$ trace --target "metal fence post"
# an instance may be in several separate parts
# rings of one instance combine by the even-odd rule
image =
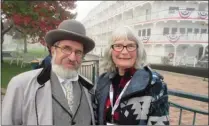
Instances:
[[[95,62],[93,65],[92,75],[92,79],[93,85],[95,82],[95,72],[96,74],[95,69]]]
[[[99,60],[97,60],[96,63],[96,70],[97,70],[95,78],[95,83],[97,78],[98,78],[99,74]]]

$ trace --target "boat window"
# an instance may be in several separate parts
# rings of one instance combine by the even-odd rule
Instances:
[[[172,34],[176,34],[177,32],[177,28],[172,28]]]
[[[199,29],[197,28],[194,29],[194,34],[199,34]]]
[[[186,8],[186,10],[190,11],[194,11],[196,9],[194,8]]]
[[[207,33],[207,29],[201,29],[201,34],[206,34]]]
[[[169,28],[167,27],[166,26],[163,30],[163,35],[165,35],[169,34]]]
[[[151,29],[149,29],[151,28],[147,29],[147,36],[151,36]]]
[[[187,34],[192,33],[192,28],[187,28]]]
[[[180,28],[180,32],[181,34],[185,34],[185,28]]]
[[[179,7],[169,7],[169,13],[171,14],[176,12],[174,11],[178,11],[179,9]]]
[[[138,31],[138,36],[141,37],[141,30]]]
[[[142,34],[142,36],[146,36],[146,29],[143,29]]]

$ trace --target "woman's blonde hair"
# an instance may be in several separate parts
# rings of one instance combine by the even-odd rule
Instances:
[[[110,37],[107,48],[105,49],[104,56],[101,62],[101,67],[103,72],[112,72],[116,70],[116,67],[112,59],[112,55],[111,55],[112,50],[111,45],[114,44],[115,41],[123,39],[126,40],[130,40],[136,42],[136,44],[138,44],[137,52],[137,56],[136,61],[134,65],[134,68],[138,69],[146,65],[146,57],[147,57],[145,49],[143,44],[139,39],[139,38],[130,27],[126,26],[122,26],[122,27],[117,28],[112,34]]]

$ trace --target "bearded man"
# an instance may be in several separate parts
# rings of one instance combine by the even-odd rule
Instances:
[[[2,106],[2,125],[70,125],[95,125],[94,118],[92,109],[91,98],[89,91],[94,86],[86,79],[78,74],[78,70],[81,65],[84,56],[89,52],[95,47],[95,42],[90,38],[86,36],[86,31],[84,26],[79,22],[75,20],[64,20],[57,28],[46,33],[45,40],[47,45],[50,49],[52,57],[51,65],[48,65],[47,67],[29,71],[20,74],[12,78],[8,85],[7,91],[4,98]]]

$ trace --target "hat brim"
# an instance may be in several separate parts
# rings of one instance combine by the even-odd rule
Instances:
[[[45,39],[46,42],[49,47],[53,46],[55,43],[61,40],[71,40],[76,41],[82,44],[83,44],[84,48],[84,52],[85,54],[91,51],[95,46],[95,45],[94,41],[90,38],[86,36],[82,36],[76,33],[67,31],[66,30],[62,30],[58,29],[59,30],[52,30],[46,34]]]

